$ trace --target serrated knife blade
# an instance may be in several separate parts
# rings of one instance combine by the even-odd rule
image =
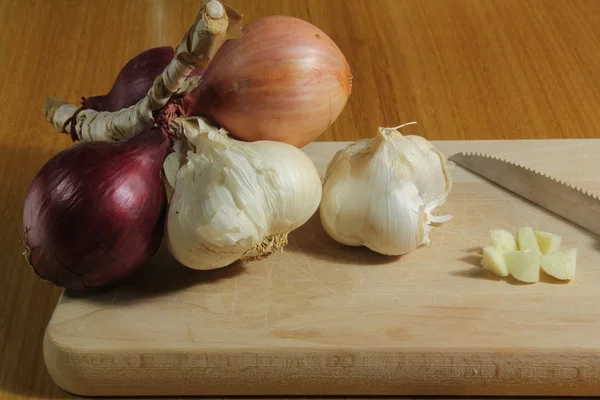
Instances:
[[[533,169],[496,157],[480,153],[461,152],[448,157],[451,161],[553,213],[600,237],[600,198],[568,183],[557,180],[552,177],[541,173]]]

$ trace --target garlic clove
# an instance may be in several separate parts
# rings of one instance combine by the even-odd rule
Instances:
[[[508,273],[521,282],[532,283],[538,282],[540,278],[540,269],[541,253],[533,249],[528,249],[526,250],[521,250],[509,251],[504,253],[504,259]]]
[[[542,256],[541,261],[541,268],[548,274],[559,280],[572,280],[575,276],[576,267],[577,249],[575,248],[569,248],[568,250],[562,251],[554,251]]]
[[[504,229],[492,229],[489,231],[489,235],[491,246],[500,251],[513,251],[518,249],[517,243],[515,238],[513,234],[508,231]]]
[[[163,163],[163,168],[165,179],[172,189],[175,185],[176,175],[181,166],[181,154],[182,150],[181,145],[181,141],[175,141],[173,148],[174,151],[167,155]]]
[[[562,237],[558,235],[548,232],[535,230],[534,233],[536,237],[539,248],[543,255],[548,254],[558,251],[560,247],[562,241]]]
[[[416,186],[412,182],[400,181],[394,185],[383,189],[374,189],[360,183],[333,188],[327,193],[335,193],[335,199],[329,198],[322,202],[320,213],[324,229],[335,240],[343,244],[354,246],[365,246],[381,254],[392,255],[404,254],[428,241],[424,222],[424,204],[418,193]]]
[[[500,277],[505,277],[509,275],[509,273],[504,259],[503,250],[497,248],[490,245],[482,248],[482,254],[481,265],[487,270]]]
[[[450,193],[452,186],[452,181],[445,156],[427,140],[421,136],[410,135],[405,138],[414,143],[421,151],[421,156],[427,160],[425,164],[426,168],[420,175],[416,184],[419,188],[420,193],[426,203],[434,205],[434,208],[444,203],[448,194]],[[417,161],[418,165],[422,163]]]
[[[533,228],[529,226],[519,228],[517,235],[517,243],[519,250],[532,250],[541,254],[541,251],[538,244],[538,240],[534,232]]]
[[[447,221],[451,216],[434,216],[433,211],[444,203],[452,187],[452,180],[445,157],[424,138],[416,136],[402,136],[397,128],[379,128],[378,135],[372,138],[359,140],[338,151],[329,163],[325,176],[320,214],[324,228],[333,239],[343,244],[355,246],[365,246],[381,254],[392,255],[406,254],[420,246],[428,244],[431,224]]]

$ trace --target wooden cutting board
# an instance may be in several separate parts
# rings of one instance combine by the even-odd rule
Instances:
[[[121,288],[84,297],[63,295],[47,328],[43,349],[48,370],[58,386],[80,395],[394,395],[600,395],[600,245],[598,238],[455,165],[453,191],[440,212],[451,213],[455,218],[431,232],[432,244],[403,257],[383,257],[363,248],[344,247],[327,237],[317,215],[290,236],[290,243],[284,251],[259,262],[241,263],[216,271],[194,271],[177,264],[163,247],[143,274]],[[538,284],[521,284],[514,280],[497,278],[479,268],[479,249],[488,243],[488,229],[504,228],[514,232],[524,224],[563,236],[563,247],[576,246],[578,250],[577,278],[564,284],[544,275]],[[434,143],[448,156],[459,151],[485,151],[530,166],[600,194],[600,139],[576,140],[486,141],[451,141]],[[322,174],[334,153],[347,143],[313,143],[305,148]]]

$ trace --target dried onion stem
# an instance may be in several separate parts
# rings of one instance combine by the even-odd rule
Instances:
[[[175,56],[162,73],[156,79],[145,97],[133,106],[114,112],[101,112],[76,106],[52,97],[46,100],[43,110],[46,119],[52,123],[58,132],[71,134],[73,140],[86,141],[118,141],[127,139],[141,132],[153,119],[153,114],[166,105],[173,94],[180,92],[190,92],[200,80],[193,76],[188,82],[188,76],[197,67],[206,67],[225,40],[241,36],[240,24],[242,16],[236,11],[222,4],[217,0],[209,0],[201,9],[194,24],[187,32],[177,49]]]

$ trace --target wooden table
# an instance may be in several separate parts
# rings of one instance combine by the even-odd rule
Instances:
[[[411,121],[419,121],[412,131],[431,140],[452,139],[582,138],[600,135],[600,2],[569,0],[268,0],[256,1],[230,0],[228,4],[244,13],[245,22],[269,14],[285,14],[304,18],[324,30],[341,48],[350,63],[354,79],[351,99],[337,122],[317,140],[343,141],[372,136],[378,126],[392,126]],[[0,195],[2,199],[0,249],[4,257],[0,270],[0,399],[73,397],[54,386],[46,371],[41,350],[43,332],[61,291],[41,281],[27,266],[20,247],[22,203],[30,181],[45,161],[72,142],[64,135],[58,135],[40,112],[45,97],[53,95],[75,103],[82,97],[106,92],[123,64],[139,51],[156,46],[177,44],[194,19],[202,1],[196,0],[109,0],[100,2],[67,0],[1,0],[0,9],[0,109],[4,118],[0,126]]]

